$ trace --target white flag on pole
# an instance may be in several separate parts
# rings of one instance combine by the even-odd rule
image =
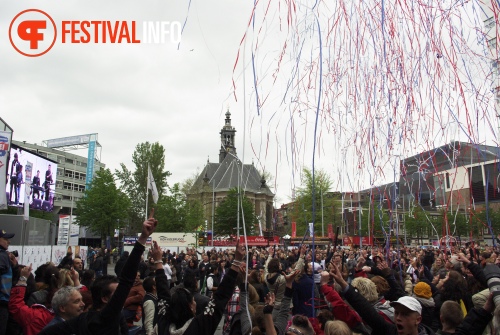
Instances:
[[[150,168],[150,166],[148,163],[148,173],[147,188],[151,190],[154,203],[156,204],[158,200],[158,193],[156,185]]]

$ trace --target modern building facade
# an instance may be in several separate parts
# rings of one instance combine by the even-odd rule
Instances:
[[[492,1],[482,3],[482,13],[484,20],[484,29],[485,37],[487,41],[487,45],[490,51],[492,75],[491,78],[491,84],[492,90],[495,94],[495,105],[496,115],[499,120],[499,128],[500,126],[500,113],[499,115],[500,107],[500,61],[498,51],[499,24],[500,25],[498,14],[500,10],[500,7],[497,1]]]

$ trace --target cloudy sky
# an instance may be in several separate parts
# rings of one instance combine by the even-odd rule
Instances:
[[[131,168],[131,156],[136,144],[146,141],[162,143],[166,150],[166,167],[172,174],[170,183],[181,182],[201,169],[208,159],[218,161],[219,134],[228,107],[237,131],[237,148],[240,158],[270,172],[277,195],[277,205],[289,201],[294,186],[300,185],[300,171],[303,166],[325,169],[332,177],[334,190],[354,190],[396,180],[400,158],[447,143],[453,139],[496,145],[496,122],[491,102],[489,57],[484,39],[477,31],[482,29],[481,10],[476,0],[458,7],[454,2],[439,1],[435,7],[397,8],[388,3],[383,16],[378,1],[357,2],[341,1],[331,4],[321,1],[279,1],[258,3],[254,22],[250,20],[254,3],[247,0],[227,0],[63,1],[46,0],[40,1],[3,1],[0,15],[0,115],[14,130],[14,140],[40,143],[47,139],[98,132],[103,162],[113,171],[122,162]],[[137,21],[141,38],[143,21],[186,22],[180,45],[168,42],[163,44],[74,44],[61,42],[61,22],[69,20]],[[14,49],[9,40],[9,26],[16,15],[29,8],[44,10],[55,20],[59,35],[52,50],[40,57],[25,57]]]

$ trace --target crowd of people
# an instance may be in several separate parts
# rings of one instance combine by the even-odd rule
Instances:
[[[124,251],[115,264],[115,276],[107,274],[103,269],[105,250],[99,250],[90,258],[86,270],[83,260],[68,253],[58,266],[48,263],[33,270],[29,264],[20,265],[13,254],[8,252],[9,240],[14,236],[0,229],[0,335],[99,334],[154,334],[169,335],[214,334],[221,323],[223,334],[309,335],[388,334],[411,335],[454,334],[500,334],[500,314],[495,308],[495,299],[500,293],[500,258],[494,247],[470,248],[448,247],[437,250],[425,250],[419,247],[387,248],[372,247],[341,249],[331,246],[320,248],[304,245],[289,250],[275,246],[264,248],[246,248],[242,245],[224,250],[214,248],[200,251],[190,247],[178,253],[161,249],[154,240],[151,248],[146,249],[146,242],[158,223],[153,217],[144,222],[140,236],[130,253]]]

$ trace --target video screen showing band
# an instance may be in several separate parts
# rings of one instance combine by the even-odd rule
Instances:
[[[25,195],[27,193],[31,208],[48,211],[52,211],[55,195],[55,189],[57,170],[57,163],[35,154],[13,144],[10,151],[10,157],[7,172],[7,181],[6,185],[7,199],[9,206],[22,206],[25,201]]]

